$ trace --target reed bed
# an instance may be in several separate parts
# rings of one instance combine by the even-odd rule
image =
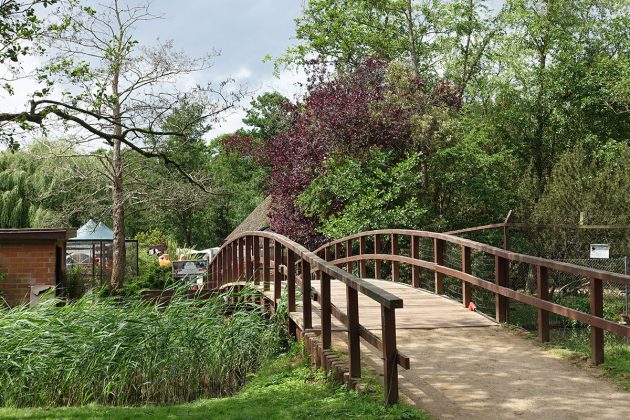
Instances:
[[[89,294],[79,300],[62,307],[56,299],[48,299],[34,309],[20,307],[0,311],[0,407],[80,406],[91,403],[115,405],[166,404],[192,401],[198,398],[230,395],[241,388],[247,376],[279,351],[282,343],[280,319],[266,319],[259,306],[244,302],[234,304],[227,294],[205,300],[191,300],[177,294],[167,306],[138,300],[120,301]]]

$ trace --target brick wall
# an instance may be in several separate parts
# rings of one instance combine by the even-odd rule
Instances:
[[[28,302],[31,285],[56,285],[55,266],[55,255],[56,245],[55,241],[45,243],[0,243],[0,272],[6,276],[0,283],[0,290],[10,306],[23,302]]]

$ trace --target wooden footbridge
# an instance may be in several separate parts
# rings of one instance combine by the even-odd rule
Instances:
[[[398,400],[398,367],[410,369],[410,357],[397,348],[397,331],[415,329],[486,327],[507,321],[510,300],[537,308],[539,340],[549,341],[549,315],[556,314],[590,325],[590,340],[593,363],[603,363],[604,330],[630,338],[630,327],[603,317],[603,282],[630,285],[630,276],[623,275],[511,252],[448,234],[407,230],[381,230],[361,233],[329,243],[312,252],[283,236],[268,232],[245,232],[223,246],[210,263],[210,287],[217,288],[237,282],[250,282],[264,293],[266,302],[275,308],[285,298],[290,316],[289,329],[296,337],[305,339],[306,346],[317,366],[336,373],[351,387],[361,382],[361,339],[382,354],[385,401],[390,405]],[[590,314],[549,301],[550,279],[559,272],[587,279],[590,302]],[[510,264],[529,265],[535,274],[535,294],[509,288]],[[473,288],[484,289],[494,295],[495,317],[491,319],[467,309],[472,300]],[[334,331],[347,334],[348,366],[341,362],[331,348]],[[446,281],[456,281],[461,293],[461,302],[442,297]],[[492,279],[473,271],[475,261],[493,261]],[[433,292],[420,289],[422,273],[430,272]],[[459,267],[445,260],[446,249],[457,251]],[[428,248],[432,251],[430,257],[420,255]]]

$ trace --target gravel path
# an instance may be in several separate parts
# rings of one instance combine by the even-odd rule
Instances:
[[[398,369],[401,393],[436,419],[503,419],[510,418],[533,419],[630,419],[630,394],[596,377],[594,373],[579,367],[539,347],[535,343],[501,327],[418,329],[399,330],[397,335],[399,349],[411,358],[411,370]],[[382,362],[379,354],[362,344],[362,359],[372,368],[382,371]],[[336,333],[336,346],[345,338],[343,333]]]

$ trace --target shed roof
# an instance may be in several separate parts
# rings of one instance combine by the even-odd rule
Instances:
[[[73,237],[76,233],[76,229],[56,228],[49,228],[45,229],[0,229],[0,240],[20,241],[25,240],[31,241],[52,240],[65,240]]]
[[[268,196],[227,236],[225,240],[229,241],[239,234],[248,231],[258,231],[266,229],[269,225],[269,220],[268,215],[271,204],[271,196]]]
[[[109,241],[113,240],[113,231],[107,226],[101,222],[97,223],[91,219],[88,222],[78,229],[76,237],[71,240],[84,241]]]

